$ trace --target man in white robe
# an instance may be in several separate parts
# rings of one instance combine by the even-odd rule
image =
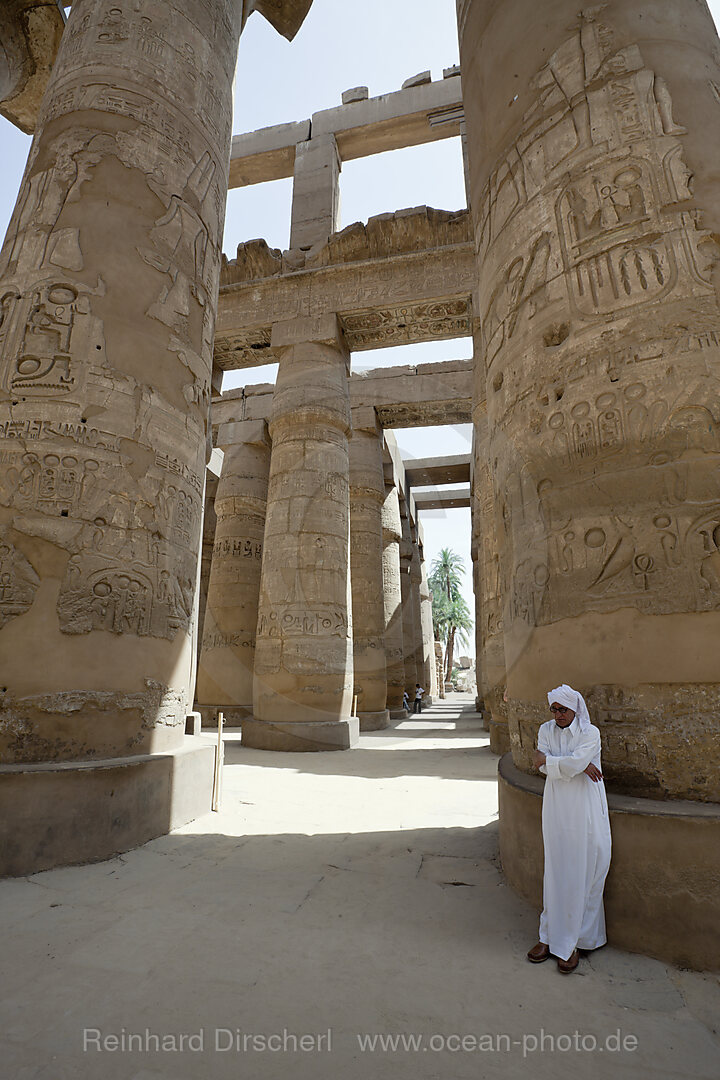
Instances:
[[[603,891],[611,856],[611,837],[606,795],[601,770],[601,742],[599,729],[591,724],[586,704],[581,694],[564,684],[547,694],[553,718],[541,726],[538,733],[538,747],[533,756],[533,763],[547,778],[543,797],[542,820],[544,850],[543,911],[540,918],[539,941],[528,953],[528,959],[538,964],[554,954],[561,973],[570,973],[578,967],[578,949],[592,950],[606,943]]]

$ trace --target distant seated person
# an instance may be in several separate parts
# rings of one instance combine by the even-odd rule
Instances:
[[[418,682],[415,689],[414,712],[417,713],[422,713],[422,698],[425,692]]]

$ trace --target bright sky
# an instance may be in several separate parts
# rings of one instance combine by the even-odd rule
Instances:
[[[398,89],[406,78],[430,68],[434,79],[442,78],[442,69],[459,63],[454,0],[363,0],[362,4],[341,3],[336,0],[316,0],[294,43],[285,42],[260,16],[252,15],[241,41],[237,69],[234,131],[238,133],[309,117],[314,112],[341,104],[342,90],[367,84],[371,97]],[[341,175],[341,226],[380,213],[424,204],[453,211],[466,205],[459,140],[455,139],[347,163]],[[239,242],[263,236],[271,246],[286,248],[289,240],[291,179],[230,192],[223,250],[232,258]],[[449,546],[464,558],[468,569],[465,594],[472,612],[469,510],[423,512],[421,519],[425,535],[425,552],[429,565],[442,547]],[[31,140],[0,117],[0,234],[4,234],[14,204]],[[471,343],[466,339],[354,354],[353,369],[399,364],[412,364],[471,357]],[[468,452],[471,444],[470,424],[451,427],[395,432],[405,457],[421,457]],[[272,379],[272,369],[236,372],[225,380],[225,388]],[[720,0],[708,0],[716,25],[720,16]],[[473,641],[467,653],[475,654]]]

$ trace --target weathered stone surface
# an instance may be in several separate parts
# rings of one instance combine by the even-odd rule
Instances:
[[[192,627],[208,429],[215,300],[218,285],[239,14],[237,5],[223,0],[188,0],[182,10],[151,0],[140,11],[105,0],[75,0],[38,121],[23,184],[0,258],[0,387],[1,516],[9,541],[40,578],[31,608],[0,630],[0,661],[14,716],[22,717],[22,728],[2,724],[0,750],[7,761],[140,753],[179,744],[184,734],[192,667]]]
[[[230,187],[242,186],[293,176],[297,145],[314,137],[333,135],[336,139],[341,159],[347,160],[460,135],[462,125],[462,96],[460,79],[445,78],[439,81],[367,99],[367,87],[359,87],[343,93],[343,105],[313,114],[312,119],[278,125],[233,137],[230,172]]]
[[[434,644],[434,636],[432,614],[432,599],[428,583],[426,563],[423,557],[421,561],[421,580],[419,589],[422,648],[422,676],[421,684],[426,691],[428,704],[437,694],[437,683]]]
[[[386,485],[386,493],[381,516],[383,547],[382,563],[387,691],[387,707],[392,713],[402,708],[405,682],[400,553],[402,534],[398,489],[395,484]]]
[[[291,249],[309,250],[315,246],[325,244],[338,228],[340,201],[339,181],[341,165],[336,142],[332,134],[316,137],[297,145],[295,158],[290,243]]]
[[[429,510],[467,508],[471,508],[471,494],[469,486],[449,491],[415,491],[414,495],[416,510]]]
[[[628,791],[653,789],[674,796],[720,800],[720,743],[717,736],[717,636],[720,631],[720,506],[717,483],[720,314],[713,276],[720,211],[716,179],[720,165],[720,115],[713,86],[720,83],[718,40],[705,5],[677,8],[641,0],[609,3],[583,12],[564,0],[540,7],[528,0],[509,6],[490,0],[468,0],[460,6],[460,36],[478,266],[478,399],[486,394],[495,489],[500,505],[499,573],[506,588],[503,617],[509,717],[516,762],[527,768],[544,690],[564,680],[613,702],[614,731],[598,705],[591,707],[605,737],[604,764]]]
[[[224,452],[223,467],[214,502],[216,521],[204,627],[201,639],[196,700],[205,720],[221,709],[227,723],[232,724],[252,714],[254,659],[271,445],[267,425],[261,420],[221,425],[217,441]]]
[[[342,92],[341,99],[343,105],[349,104],[353,102],[367,100],[369,96],[369,88],[366,86],[359,86]]]
[[[467,210],[448,211],[422,206],[374,216],[367,223],[355,222],[337,233],[330,227],[315,244],[314,250],[304,255],[297,250],[300,246],[300,233],[292,251],[282,253],[277,249],[270,249],[264,240],[252,240],[239,245],[236,261],[224,260],[221,281],[222,286],[238,284],[303,269],[339,265],[469,243],[472,238],[470,217]],[[332,157],[335,152],[334,145],[317,139],[300,145],[311,149],[318,154],[317,167],[313,161],[307,163],[308,182],[316,183],[326,169],[332,174]],[[327,189],[328,205],[324,215],[330,223],[335,220],[337,205],[334,198],[330,206],[330,186],[337,184],[337,176],[329,175]],[[298,211],[298,223],[316,219]]]
[[[255,11],[264,16],[278,32],[289,40],[293,39],[299,30],[314,0],[244,0],[243,7],[243,19],[245,20]]]
[[[367,406],[374,407],[382,428],[395,428],[470,423],[472,415],[472,360],[411,366],[404,366],[353,373],[348,381],[352,408]],[[272,402],[273,384],[257,384],[228,391],[213,401],[213,428],[227,420],[269,419]]]
[[[478,689],[487,712],[492,751],[496,753],[505,753],[510,747],[506,699],[507,681],[503,633],[504,603],[505,590],[501,576],[500,544],[505,536],[497,517],[499,504],[493,486],[492,465],[489,459],[489,435],[487,419],[482,402],[475,412],[473,485],[472,490],[472,550],[476,607],[476,626]]]
[[[414,550],[411,525],[405,506],[401,505],[402,538],[400,548],[402,615],[405,685],[405,689],[413,701],[415,688],[419,675],[417,661],[418,634],[417,629],[418,620],[415,613],[416,588],[413,579],[412,566]]]
[[[336,320],[327,318],[275,326],[273,340],[281,355],[270,426],[272,449],[255,659],[254,702],[255,725],[248,738],[260,738],[258,724],[349,722],[352,690],[352,638],[349,563],[349,476],[348,441],[351,420],[347,387],[348,355]]]
[[[0,16],[0,114],[28,134],[34,131],[43,95],[47,86],[65,26],[63,10],[59,0],[5,0]]]
[[[353,634],[354,687],[361,730],[375,730],[388,725],[389,717],[386,704],[388,693],[385,646],[385,611],[383,591],[383,547],[382,514],[385,497],[385,484],[383,468],[382,433],[373,408],[352,410],[353,431],[350,446],[350,545]]]
[[[426,84],[432,81],[431,70],[425,70],[405,80],[402,84],[402,89],[406,89]]]
[[[318,314],[337,314],[349,348],[356,350],[471,335],[471,293],[476,272],[472,244],[469,240],[467,212],[450,213],[422,208],[417,211],[388,215],[342,231],[326,245],[308,254],[315,269],[304,268],[304,263],[295,261],[291,267],[283,255],[282,274],[250,282],[237,278],[247,271],[249,260],[243,251],[240,263],[228,262],[223,269],[215,344],[216,365],[225,370],[277,361],[269,339],[272,323]],[[333,259],[343,260],[336,265],[330,265]]]

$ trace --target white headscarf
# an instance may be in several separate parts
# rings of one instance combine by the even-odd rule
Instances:
[[[567,684],[563,684],[548,693],[548,701],[550,705],[555,702],[574,711],[581,731],[587,730],[591,725],[589,714],[586,703],[582,695]]]

